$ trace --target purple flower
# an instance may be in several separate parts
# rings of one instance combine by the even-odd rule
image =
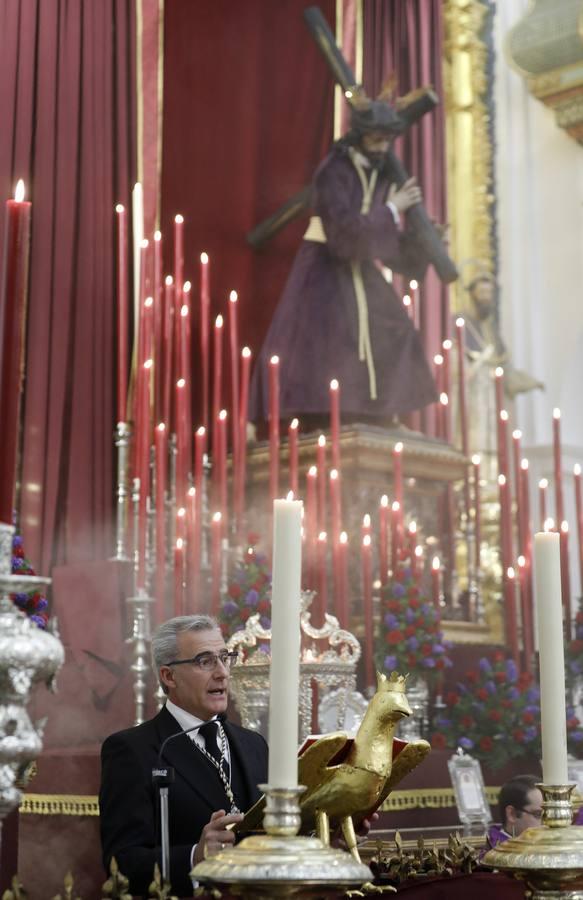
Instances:
[[[425,617],[427,618],[431,618],[431,613],[434,612],[434,608],[428,604],[427,603],[423,603],[420,609],[421,614]]]
[[[492,671],[492,667],[490,661],[484,657],[479,660],[478,667],[482,673],[488,674]]]
[[[263,628],[266,629],[270,628],[271,624],[271,619],[267,616],[261,616],[260,619],[260,623]]]
[[[532,741],[536,739],[537,735],[537,730],[535,726],[530,726],[524,729],[524,737],[525,741]]]
[[[427,668],[434,668],[435,666],[435,661],[433,658],[429,657],[425,657],[422,661],[422,665]]]
[[[520,693],[518,689],[513,687],[508,690],[507,695],[508,693],[508,698],[512,700],[516,700],[520,697]]]
[[[496,686],[494,682],[490,680],[485,682],[484,686],[486,690],[487,690],[489,694],[494,695],[496,694]]]
[[[414,611],[409,608],[407,608],[405,612],[405,619],[408,624],[410,624],[415,621],[416,617]]]
[[[386,655],[384,662],[384,668],[388,671],[396,669],[397,665],[397,660],[395,655]]]
[[[42,596],[38,599],[36,606],[37,611],[41,611],[46,609],[48,606],[48,602],[46,598]]]
[[[509,681],[513,683],[517,681],[518,676],[518,672],[517,667],[513,659],[508,659],[506,662],[506,673]]]
[[[238,606],[233,600],[229,599],[223,603],[223,614],[227,616],[232,616],[238,612]]]
[[[474,742],[470,739],[466,737],[463,737],[459,739],[458,743],[463,749],[468,750],[474,748]]]
[[[532,687],[527,691],[526,695],[526,699],[530,702],[534,703],[538,703],[540,699],[540,690],[536,687]]]
[[[22,547],[23,540],[21,535],[15,535],[13,539],[12,544],[13,548],[18,548],[18,549]]]
[[[45,620],[42,616],[32,615],[30,617],[31,621],[35,622],[36,625],[41,628],[45,628],[46,624]]]
[[[570,733],[569,738],[578,743],[582,741],[583,741],[583,732],[579,731],[574,731]]]
[[[410,636],[406,641],[406,645],[408,650],[412,651],[416,651],[419,646],[419,640],[414,636]]]
[[[445,651],[444,647],[440,644],[436,643],[432,645],[432,652],[436,654],[441,654],[445,652]]]
[[[270,655],[270,647],[268,644],[262,643],[264,644],[259,644],[257,648],[258,650],[266,655]]]
[[[394,583],[392,591],[394,597],[399,598],[404,596],[406,591],[403,585],[399,583]]]
[[[257,606],[259,599],[258,592],[254,589],[250,589],[245,598],[245,605],[248,606],[253,607]]]
[[[444,717],[436,717],[435,722],[437,729],[443,729],[451,727],[452,721]]]
[[[398,619],[395,615],[391,613],[387,613],[384,618],[384,622],[387,628],[392,629],[397,628],[398,624]]]

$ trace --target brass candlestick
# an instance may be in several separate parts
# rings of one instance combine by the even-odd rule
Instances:
[[[258,897],[308,896],[322,893],[322,889],[331,894],[359,886],[373,879],[369,867],[357,861],[347,852],[327,847],[316,837],[297,836],[301,822],[299,798],[304,789],[300,786],[288,789],[259,785],[267,797],[263,823],[266,834],[248,836],[236,847],[227,849],[195,866],[191,874],[193,881],[207,885],[226,885],[233,894],[251,898]]]
[[[484,864],[503,871],[525,881],[531,900],[583,900],[583,827],[572,825],[573,809],[570,796],[575,785],[551,785],[539,784],[543,797],[542,827],[527,829],[519,836],[498,845],[487,853],[483,859]]]

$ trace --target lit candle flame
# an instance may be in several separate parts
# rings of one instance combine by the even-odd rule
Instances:
[[[581,474],[581,465],[577,463],[575,463],[573,468],[573,472],[575,476],[580,476]]]
[[[223,316],[220,314],[216,316],[215,322],[215,326],[218,330],[219,329],[223,327]]]
[[[339,536],[339,542],[342,544],[347,544],[348,540],[348,536],[346,532],[342,531]]]
[[[273,355],[270,359],[270,364],[274,366],[280,365],[279,364],[279,356],[275,355]]]
[[[553,418],[558,421],[561,417],[561,412],[559,408],[554,408],[553,411]]]
[[[190,281],[186,281],[183,285],[183,291],[184,293],[188,293],[192,290],[191,289],[192,286]]]
[[[438,556],[434,556],[432,560],[432,568],[434,572],[439,571],[441,567],[440,560]]]
[[[16,202],[23,202],[25,197],[25,190],[24,181],[21,179],[19,179],[16,185],[14,198]]]
[[[363,547],[367,547],[367,548],[371,546],[371,536],[367,534],[363,538]]]
[[[299,421],[297,418],[293,418],[290,423],[290,429],[295,430],[299,429]]]
[[[124,208],[123,204],[117,204],[115,208],[116,213],[120,214],[123,213],[125,208]]]
[[[370,528],[371,524],[371,518],[370,514],[366,513],[368,514],[364,514],[362,523],[364,528]]]
[[[161,240],[162,236],[161,232],[158,230],[157,229],[154,233],[154,241],[158,242]]]
[[[462,329],[465,325],[465,321],[463,317],[457,317],[455,323],[457,328]]]
[[[521,439],[522,437],[522,431],[519,429],[514,429],[512,433],[512,438],[517,441]]]
[[[326,436],[322,434],[321,434],[318,439],[318,443],[319,447],[325,447],[326,445]]]
[[[528,470],[529,466],[529,462],[527,458],[523,458],[521,461],[521,469],[525,471]]]
[[[207,265],[209,261],[208,253],[204,252],[203,251],[200,255],[200,261],[202,265]]]
[[[399,501],[393,501],[392,505],[391,506],[392,509],[395,513],[399,511],[400,509],[400,505]]]
[[[251,357],[251,351],[249,347],[245,346],[244,348],[243,346],[241,353],[242,357],[247,358]]]
[[[332,379],[330,383],[330,390],[335,391],[339,390],[339,383],[337,379]]]
[[[380,501],[380,505],[383,507],[387,508],[389,504],[389,499],[387,495],[382,495]]]
[[[204,426],[200,426],[197,430],[197,434],[201,436],[204,436],[206,433],[206,429]]]
[[[400,441],[395,444],[394,451],[396,453],[400,453],[403,451],[404,447],[404,443]]]
[[[472,455],[472,462],[474,466],[479,466],[481,462],[481,457],[479,454],[476,454]]]
[[[236,303],[238,299],[238,295],[236,291],[232,290],[229,295],[229,301],[232,303]]]
[[[181,214],[177,214],[174,220],[176,224],[183,224],[184,220],[183,216]]]
[[[449,339],[447,339],[443,341],[442,346],[443,350],[448,351],[450,351],[452,347],[452,341]]]
[[[307,474],[309,475],[307,476],[313,478],[317,476],[317,468],[315,465],[311,465],[309,469]]]
[[[165,283],[168,287],[169,286],[173,285],[173,276],[169,275],[168,274],[165,278]]]

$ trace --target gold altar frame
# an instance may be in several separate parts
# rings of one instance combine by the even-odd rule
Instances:
[[[448,216],[450,227],[450,250],[452,258],[463,266],[463,260],[479,260],[488,271],[495,272],[493,239],[493,152],[489,111],[486,99],[488,84],[488,48],[483,39],[483,31],[489,11],[488,6],[479,0],[444,0],[444,39],[443,54],[444,100],[446,116],[446,157]],[[462,270],[460,280],[451,286],[452,309],[456,311],[463,308],[464,274]]]

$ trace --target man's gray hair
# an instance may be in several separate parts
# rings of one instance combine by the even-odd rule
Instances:
[[[176,659],[178,654],[177,641],[178,634],[190,631],[200,631],[221,630],[218,622],[212,617],[205,615],[176,616],[160,625],[152,637],[151,648],[152,666],[165,694],[168,690],[159,677],[159,671],[161,667]]]

